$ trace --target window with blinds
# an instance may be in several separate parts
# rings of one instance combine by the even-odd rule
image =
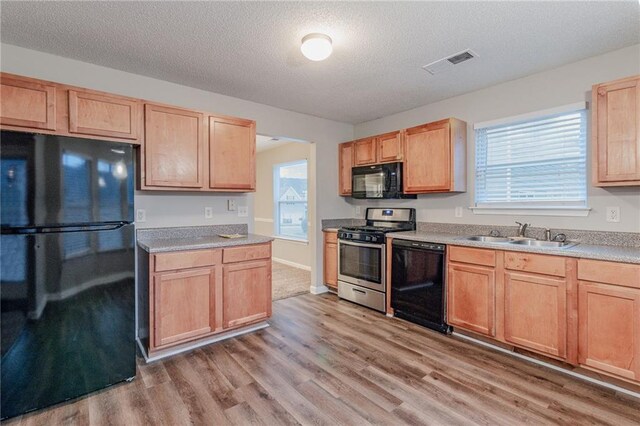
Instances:
[[[522,208],[531,207],[543,208],[548,207],[585,207],[587,186],[586,171],[586,109],[580,109],[505,123],[495,124],[484,127],[476,127],[476,152],[475,197],[476,207],[491,207],[495,208],[508,207]]]

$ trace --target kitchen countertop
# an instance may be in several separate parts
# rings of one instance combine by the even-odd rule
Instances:
[[[272,237],[253,234],[247,234],[240,238],[225,238],[217,236],[194,236],[166,238],[138,238],[138,244],[141,248],[150,253],[156,253],[178,251],[194,250],[216,248],[223,248],[244,245],[258,244],[273,241]]]
[[[556,255],[629,263],[640,264],[640,248],[636,247],[584,244],[580,243],[574,246],[563,248],[535,247],[504,243],[495,243],[465,240],[465,237],[458,234],[453,234],[419,231],[406,231],[400,232],[390,233],[386,235],[398,239],[437,243],[441,244],[485,248],[497,250],[528,252],[543,254]]]

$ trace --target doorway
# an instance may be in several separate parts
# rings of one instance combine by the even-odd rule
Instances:
[[[315,186],[313,156],[314,146],[309,142],[292,139],[257,135],[256,158],[256,189],[254,201],[254,233],[275,237],[273,244],[273,270],[272,275],[273,301],[310,292],[315,240],[312,223],[315,216]]]

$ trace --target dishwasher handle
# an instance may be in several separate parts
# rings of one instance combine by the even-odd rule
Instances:
[[[441,252],[445,252],[446,245],[442,244],[427,242],[418,241],[404,240],[393,239],[392,243],[392,247],[426,250]]]

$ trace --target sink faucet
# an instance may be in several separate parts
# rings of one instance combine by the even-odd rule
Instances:
[[[517,233],[517,237],[525,237],[525,233],[528,226],[530,226],[531,225],[526,223],[514,222],[519,225]]]

